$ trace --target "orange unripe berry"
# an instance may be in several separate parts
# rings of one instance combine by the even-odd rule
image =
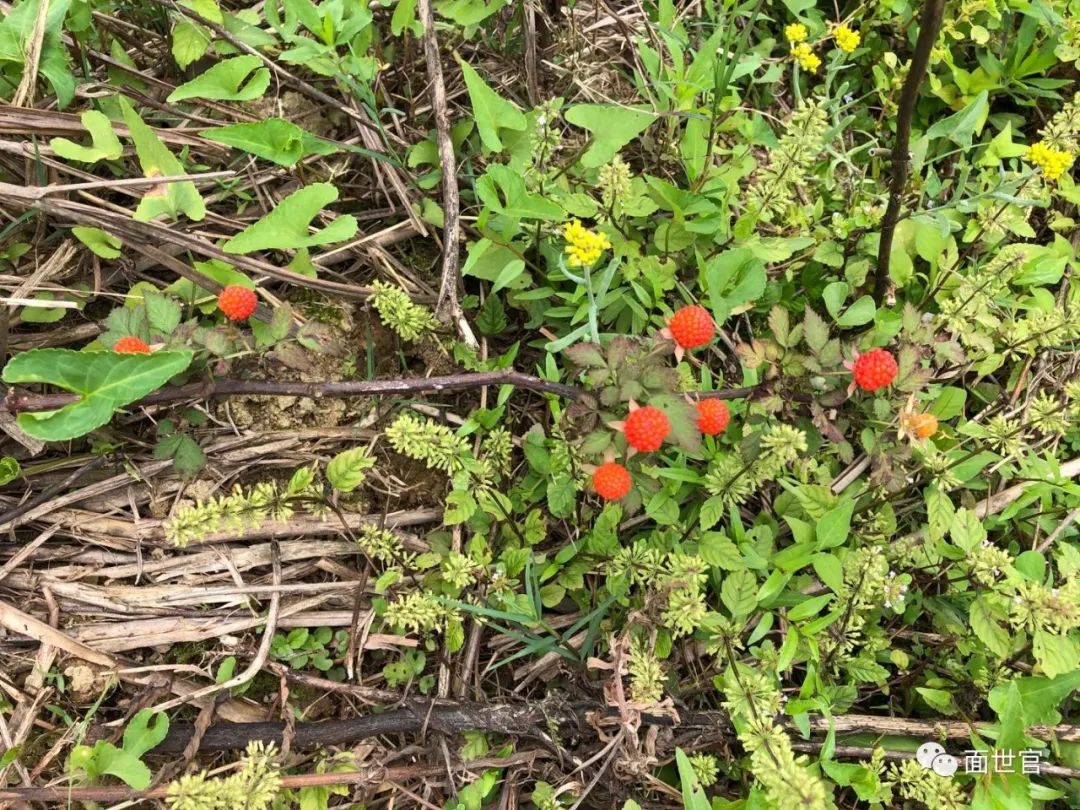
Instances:
[[[114,345],[113,352],[121,354],[149,354],[151,350],[148,344],[139,338],[134,336],[126,336],[119,339]]]
[[[933,435],[938,429],[938,420],[933,414],[927,413],[922,413],[909,416],[906,419],[906,428],[910,434],[920,439],[926,439]]]
[[[611,501],[619,500],[629,494],[632,482],[630,474],[626,468],[616,462],[607,462],[596,469],[593,476],[593,485],[595,490],[603,499]]]

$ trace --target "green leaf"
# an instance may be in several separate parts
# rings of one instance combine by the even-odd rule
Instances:
[[[1036,630],[1033,636],[1033,654],[1043,674],[1051,678],[1069,674],[1080,668],[1080,649],[1075,638],[1068,635],[1050,633],[1044,630]]]
[[[972,630],[980,641],[992,652],[1000,658],[1007,656],[1011,647],[1009,632],[996,621],[994,608],[985,596],[981,595],[975,599],[970,608],[969,619]]]
[[[945,137],[966,149],[971,149],[973,136],[981,131],[989,112],[988,91],[983,90],[972,102],[959,112],[937,122],[927,130],[926,137],[932,139]]]
[[[282,200],[272,211],[225,243],[222,248],[228,253],[241,254],[270,249],[293,249],[349,240],[356,232],[357,228],[356,218],[350,215],[339,216],[322,230],[309,234],[309,225],[326,205],[338,199],[338,189],[330,183],[316,183],[300,189]]]
[[[701,787],[697,776],[689,759],[681,748],[676,748],[676,759],[680,780],[683,798],[683,804],[684,810],[710,810],[712,805]]]
[[[179,326],[182,315],[182,309],[179,303],[172,298],[157,292],[146,292],[143,297],[149,324],[152,329],[168,336]]]
[[[9,456],[0,457],[0,486],[5,485],[18,478],[21,474],[21,466],[16,458]]]
[[[974,512],[966,508],[959,508],[953,516],[950,528],[950,538],[953,544],[963,551],[971,552],[978,548],[987,537],[987,532]]]
[[[186,19],[183,19],[175,25],[172,31],[172,43],[171,50],[179,68],[184,69],[202,57],[208,49],[211,39],[206,30],[201,26]]]
[[[54,323],[62,320],[68,311],[66,308],[42,306],[24,306],[19,309],[20,318],[26,323]],[[41,291],[34,294],[33,300],[40,301],[58,301],[56,294],[50,291]],[[67,300],[65,297],[60,300]]]
[[[44,22],[38,66],[38,71],[49,83],[56,94],[59,107],[65,108],[74,97],[76,84],[75,79],[68,65],[67,52],[61,37],[65,27],[64,23],[70,6],[70,0],[50,0]],[[27,55],[30,49],[30,39],[34,31],[43,0],[24,0],[14,4],[0,21],[0,65],[5,62],[13,64],[15,68],[14,74],[5,76],[6,82],[12,89],[16,86],[27,61]]]
[[[737,547],[733,541],[720,532],[705,531],[702,535],[698,549],[698,554],[710,565],[727,570],[735,570],[741,567],[742,559]]]
[[[951,419],[963,413],[966,401],[966,391],[956,387],[944,387],[928,411],[941,421]]]
[[[195,440],[185,434],[175,433],[157,441],[153,453],[156,459],[172,459],[177,472],[188,478],[192,478],[206,466],[206,456]]]
[[[279,118],[270,118],[263,121],[252,123],[245,123],[202,130],[199,134],[210,140],[231,146],[282,166],[291,167],[300,160],[311,155],[329,155],[339,151],[333,144],[317,137],[289,121]]]
[[[488,86],[476,71],[462,59],[456,56],[458,62],[461,67],[477,127],[482,142],[487,151],[498,152],[504,148],[499,133],[500,128],[523,132],[527,127],[527,121],[523,113],[512,103],[504,99]]]
[[[247,54],[227,59],[214,65],[194,79],[176,88],[165,100],[170,103],[196,98],[229,101],[250,101],[262,96],[270,85],[270,72],[259,57],[251,54]],[[243,83],[250,73],[251,77],[245,85]]]
[[[915,691],[919,693],[929,706],[945,715],[950,716],[956,713],[957,709],[952,694],[948,691],[923,687],[916,687]]]
[[[1009,686],[1015,684],[1022,698],[1024,719],[1027,725],[1042,724],[1057,724],[1061,718],[1061,714],[1058,710],[1067,698],[1080,689],[1080,668],[1068,673],[1052,678],[1036,676],[1030,677],[1024,676],[1015,678],[1007,683],[995,687],[989,692],[988,701],[992,709],[1000,716],[1003,712]]]
[[[824,514],[819,521],[816,528],[817,544],[817,550],[832,548],[843,544],[847,539],[850,529],[851,520],[855,503],[849,498]]]
[[[10,360],[3,370],[3,381],[9,383],[43,383],[55,385],[80,396],[80,400],[57,410],[37,413],[23,413],[18,416],[18,425],[29,435],[47,441],[59,441],[79,437],[109,422],[116,410],[139,399],[165,384],[169,379],[187,368],[192,359],[192,352],[159,352],[149,355],[120,355],[109,352],[81,352],[64,349],[36,349],[21,353]]]
[[[138,756],[104,741],[99,741],[94,748],[94,755],[97,772],[115,776],[135,790],[144,790],[149,786],[151,775],[149,768],[141,762]]]
[[[83,126],[90,134],[93,143],[89,148],[78,144],[70,140],[62,137],[53,138],[50,142],[50,146],[57,155],[66,159],[89,163],[94,163],[102,159],[113,160],[119,159],[123,153],[123,147],[115,133],[108,118],[100,112],[93,110],[88,110],[79,117]]]
[[[757,300],[764,292],[767,280],[764,264],[748,249],[743,247],[723,251],[710,259],[704,269],[702,276],[703,289],[707,294],[716,324],[721,326],[729,316],[749,302]]]
[[[566,121],[588,131],[594,140],[579,161],[584,168],[594,168],[608,163],[623,148],[650,126],[658,116],[649,109],[622,106],[611,104],[580,104],[569,107],[564,114]]]
[[[75,237],[95,254],[102,258],[111,259],[119,257],[122,252],[118,249],[123,245],[120,239],[96,227],[74,226],[71,230]]]
[[[366,470],[375,465],[375,459],[368,452],[366,447],[361,446],[344,451],[335,456],[329,463],[326,470],[326,477],[330,484],[337,490],[341,492],[350,492],[356,489],[366,478]]]
[[[743,569],[732,572],[724,579],[721,589],[721,600],[735,618],[748,617],[755,609],[757,605],[757,587],[756,577],[748,570]]]
[[[526,189],[524,177],[518,172],[505,165],[493,164],[475,184],[476,193],[484,204],[493,211],[515,219],[534,219],[552,221],[561,220],[566,216],[562,208],[541,195],[529,193]]]
[[[187,174],[185,168],[160,140],[152,128],[146,125],[125,97],[120,96],[119,101],[130,136],[135,145],[141,168],[145,177],[172,177]],[[192,180],[166,183],[146,191],[134,216],[137,221],[149,221],[164,214],[174,218],[181,212],[194,221],[202,220],[206,213],[203,201]]]
[[[168,716],[162,712],[154,712],[149,709],[142,709],[133,716],[124,732],[123,739],[123,749],[138,758],[155,747],[163,741],[167,734],[170,725]]]

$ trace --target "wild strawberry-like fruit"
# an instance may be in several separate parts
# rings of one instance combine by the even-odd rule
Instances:
[[[933,414],[927,413],[908,415],[905,420],[905,428],[912,435],[919,439],[926,439],[933,435],[938,429],[938,420]]]
[[[646,406],[631,411],[624,423],[623,431],[629,445],[636,450],[642,452],[650,452],[659,449],[663,442],[670,432],[670,423],[666,414],[661,409]]]
[[[115,353],[126,354],[149,354],[151,351],[149,345],[138,337],[132,336],[126,336],[119,339],[115,344],[113,349]]]
[[[253,290],[239,285],[229,285],[224,288],[218,298],[218,307],[227,318],[233,321],[243,321],[249,318],[255,311],[257,307],[257,296]]]
[[[698,424],[700,431],[706,435],[716,435],[722,433],[726,428],[730,419],[730,411],[727,405],[723,400],[708,397],[697,402],[696,407],[699,415]]]
[[[593,475],[593,485],[595,490],[603,499],[611,501],[619,500],[629,494],[631,487],[631,477],[627,469],[617,462],[607,462],[596,469]]]
[[[853,368],[853,377],[856,384],[865,391],[873,391],[890,385],[895,379],[898,369],[896,361],[890,353],[883,349],[877,348],[859,356],[855,361]]]
[[[690,349],[702,346],[710,342],[715,334],[715,324],[711,315],[705,308],[699,305],[692,305],[683,307],[676,311],[668,324],[668,330],[678,346],[684,349]]]

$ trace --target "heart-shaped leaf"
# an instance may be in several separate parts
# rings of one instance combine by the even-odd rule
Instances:
[[[245,123],[203,130],[200,134],[210,140],[228,145],[283,166],[292,166],[302,158],[311,155],[323,155],[335,153],[338,149],[332,144],[315,136],[293,123],[280,118],[271,118],[257,123]]]
[[[323,229],[314,233],[309,233],[309,225],[325,205],[338,199],[338,189],[330,183],[316,183],[300,189],[284,199],[269,213],[224,244],[223,248],[227,253],[244,254],[267,249],[293,249],[349,240],[356,232],[358,224],[352,215],[339,216]]]
[[[259,57],[249,54],[227,59],[211,67],[191,81],[180,86],[168,96],[167,101],[172,103],[193,98],[198,98],[229,101],[250,101],[263,96],[270,83],[270,73],[268,68],[259,66],[264,64]],[[250,73],[251,77],[245,85],[244,80]]]
[[[50,142],[50,146],[57,155],[66,159],[89,163],[93,163],[103,159],[115,160],[122,156],[123,148],[108,118],[99,111],[90,110],[81,114],[81,123],[90,134],[93,146],[87,147],[61,137],[53,138]]]
[[[12,357],[4,369],[2,377],[5,383],[42,383],[54,385],[80,396],[78,401],[54,411],[19,414],[18,421],[19,427],[29,435],[45,441],[60,441],[79,437],[109,422],[116,410],[147,395],[187,368],[192,359],[191,351],[162,352],[146,355],[117,354],[110,352],[82,352],[65,349],[35,349]]]

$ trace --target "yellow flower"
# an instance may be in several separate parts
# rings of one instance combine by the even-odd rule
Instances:
[[[838,47],[846,53],[851,53],[858,47],[861,41],[861,35],[856,31],[841,23],[834,31],[834,38]]]
[[[808,31],[804,24],[798,23],[791,23],[785,27],[784,32],[785,36],[789,42],[793,44],[805,41],[808,37]]]
[[[811,46],[805,43],[800,43],[791,48],[791,56],[796,60],[802,69],[809,73],[816,73],[821,64],[821,60],[817,55],[813,53]]]
[[[1047,180],[1054,181],[1061,177],[1072,165],[1074,157],[1071,153],[1054,147],[1045,141],[1039,141],[1028,148],[1026,156],[1027,160],[1039,168]]]
[[[605,234],[591,231],[585,228],[580,221],[575,219],[564,226],[563,235],[567,243],[565,250],[567,257],[567,265],[572,268],[591,267],[600,259],[604,252],[612,247],[611,242]]]

